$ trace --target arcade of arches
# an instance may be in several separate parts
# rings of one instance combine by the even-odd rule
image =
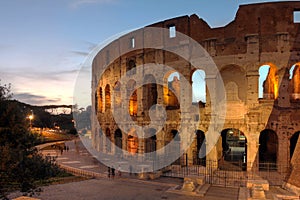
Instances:
[[[93,126],[93,144],[99,151],[103,151],[109,154],[122,154],[120,148],[133,154],[151,152],[162,148],[176,137],[178,141],[178,145],[174,151],[179,151],[181,147],[180,141],[184,140],[187,134],[180,131],[181,107],[189,103],[199,107],[199,113],[189,118],[188,126],[195,127],[194,140],[189,149],[185,152],[187,165],[205,165],[208,160],[218,161],[218,167],[225,169],[229,168],[239,170],[264,170],[264,164],[274,166],[275,171],[278,165],[285,165],[287,170],[292,162],[299,163],[300,157],[296,152],[300,152],[300,143],[299,139],[300,127],[300,62],[300,56],[297,57],[289,42],[296,34],[289,34],[290,30],[298,30],[293,22],[285,21],[279,16],[274,16],[281,31],[277,33],[275,28],[267,32],[262,31],[253,35],[252,25],[242,24],[241,32],[231,37],[223,35],[227,29],[237,26],[235,20],[229,26],[221,27],[225,31],[216,30],[203,23],[196,15],[158,22],[155,26],[168,27],[167,24],[175,24],[180,32],[187,34],[201,44],[212,57],[219,71],[224,83],[226,96],[226,116],[211,117],[211,98],[220,94],[216,91],[208,91],[207,85],[217,85],[216,79],[209,70],[201,66],[197,66],[206,76],[202,78],[204,87],[183,88],[183,79],[188,80],[191,86],[197,81],[195,74],[200,72],[184,59],[169,52],[158,49],[128,49],[129,53],[112,61],[100,78],[101,67],[105,65],[105,58],[100,54],[95,57],[93,67],[92,91],[94,112],[95,116],[92,120]],[[140,126],[150,125],[150,114],[153,110],[162,108],[153,105],[161,105],[166,111],[166,122],[163,128],[157,132],[154,128],[149,131],[157,133],[144,139],[139,139],[134,129],[127,132],[120,130],[111,111],[119,109],[133,120],[125,124],[130,127],[134,123]],[[130,80],[122,85],[119,81],[127,73],[141,75],[143,86],[136,88],[137,80]],[[220,134],[219,140],[209,153],[206,148],[209,131]],[[172,67],[172,72],[164,67],[159,74],[143,67],[147,63],[156,63]],[[132,34],[118,39],[111,44],[117,49],[126,48],[118,45],[127,43]],[[103,140],[103,132],[118,148],[114,149]],[[143,38],[138,31],[134,33],[136,46],[143,42],[138,39]],[[188,45],[188,41],[179,41],[176,47],[183,49]],[[243,17],[248,6],[244,6],[237,17]],[[225,119],[225,124],[219,127],[215,119]],[[179,24],[191,21],[188,26],[189,31]],[[197,35],[205,30],[210,37]],[[194,98],[197,92],[205,95],[201,98]],[[163,36],[164,44],[169,41],[168,36]],[[214,129],[209,129],[210,124],[215,124]],[[261,27],[267,26],[263,20]],[[108,46],[103,52],[110,51]],[[201,24],[201,30],[195,24]],[[289,7],[291,3],[287,3],[285,8]],[[155,84],[162,81],[163,85]],[[176,71],[180,75],[173,75]]]
[[[217,152],[214,158],[206,156],[205,143],[205,129],[195,131],[195,138],[190,150],[187,152],[188,156],[188,163],[194,165],[205,165],[206,159],[213,159],[218,160],[220,169],[230,168],[238,170],[243,170],[247,169],[247,162],[253,163],[257,162],[262,163],[270,163],[275,166],[280,161],[285,160],[285,163],[289,163],[296,147],[299,132],[295,133],[288,141],[287,147],[290,156],[284,157],[278,150],[280,144],[278,142],[280,136],[272,128],[261,130],[250,140],[252,144],[248,143],[245,134],[237,128],[230,128],[220,131],[221,139],[220,145],[217,145]],[[175,122],[180,119],[180,77],[171,73],[163,79],[168,80],[165,87],[157,85],[154,76],[150,74],[145,76],[145,82],[148,83],[139,88],[135,88],[136,82],[133,80],[129,80],[124,91],[120,82],[99,86],[96,93],[97,109],[99,120],[101,120],[101,115],[112,115],[109,111],[112,107],[110,102],[114,102],[114,109],[118,109],[122,104],[119,99],[122,94],[128,97],[128,113],[135,121],[146,125],[150,123],[149,111],[153,105],[158,103],[163,104],[167,112],[167,121]],[[277,103],[279,97],[280,99],[278,84],[278,74],[276,66],[264,65],[257,69],[266,68],[264,76],[259,73],[258,77],[265,76],[263,81],[257,80],[257,85],[261,84],[263,97],[259,96],[260,89],[258,88],[256,100],[261,113],[242,113],[246,106],[247,94],[242,88],[246,87],[247,83],[245,73],[242,67],[229,65],[224,67],[221,71],[225,85],[227,98],[228,114],[236,116],[225,116],[233,122],[240,118],[249,120],[258,124],[257,118],[265,118],[263,110],[267,111],[271,109],[270,105]],[[107,127],[106,134],[119,147],[114,150],[109,144],[104,145],[106,153],[113,153],[122,154],[122,149],[134,154],[140,152],[152,152],[166,145],[177,133],[173,127],[165,127],[163,131],[143,140],[139,140],[135,133],[124,133],[119,129],[111,129]],[[294,78],[297,74],[298,65],[295,65],[292,75],[288,79],[290,91],[289,95],[290,99],[290,105],[298,103],[297,98],[298,90],[293,87],[298,87]],[[210,97],[206,96],[208,103],[198,101],[200,112],[198,117],[200,121],[199,127],[205,127],[205,124],[209,123],[209,118],[206,118],[206,109],[209,108],[209,101]],[[248,145],[252,150],[257,148],[257,153],[252,155],[248,153]],[[245,131],[249,137],[254,134]],[[266,127],[274,127],[273,122]],[[232,74],[241,74],[235,78]],[[142,98],[138,99],[139,94]],[[113,136],[109,133],[114,132]],[[201,91],[205,93],[208,91]]]

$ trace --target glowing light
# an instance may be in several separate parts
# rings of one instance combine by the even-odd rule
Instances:
[[[127,145],[127,149],[129,153],[133,155],[137,153],[138,151],[138,139],[136,135],[135,130],[133,127],[129,132],[128,134]]]
[[[263,84],[263,91],[266,98],[271,99],[277,99],[278,97],[278,76],[276,67],[270,66],[268,74],[266,79]]]

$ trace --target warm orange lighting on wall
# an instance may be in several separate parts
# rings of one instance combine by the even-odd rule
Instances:
[[[296,94],[298,93],[299,95],[300,91],[300,66],[298,65],[296,65],[293,72],[292,85],[293,89],[293,93]]]
[[[278,97],[278,89],[279,91],[278,84],[278,78],[277,69],[274,67],[270,67],[269,70],[266,80],[264,82],[263,86],[264,90],[263,91],[265,96],[266,94],[268,98],[273,99],[277,99]]]
[[[137,115],[138,106],[137,101],[137,94],[136,89],[131,96],[129,102],[129,112],[131,116],[133,116]]]
[[[100,87],[98,91],[98,99],[97,97],[98,101],[98,111],[102,113],[103,111],[103,96],[102,87]]]
[[[135,154],[137,153],[138,149],[138,140],[137,138],[132,136],[128,136],[128,151],[129,153],[134,155]]]
[[[171,106],[177,106],[179,105],[180,91],[180,82],[178,78],[178,77],[175,76],[171,82],[169,82],[167,87],[165,86],[163,87],[164,95],[164,101],[166,105]]]
[[[136,135],[135,129],[133,128],[129,131],[128,135],[127,144],[127,149],[129,153],[134,155],[135,154],[138,152],[138,139]]]

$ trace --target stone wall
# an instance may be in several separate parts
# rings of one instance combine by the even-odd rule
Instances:
[[[252,170],[253,164],[259,162],[260,135],[265,129],[275,132],[277,137],[276,152],[276,163],[285,165],[287,171],[290,163],[290,139],[296,132],[300,131],[299,114],[300,101],[291,98],[294,84],[289,78],[289,69],[300,61],[300,43],[299,24],[293,21],[294,10],[300,9],[300,2],[279,2],[277,3],[266,3],[240,6],[235,19],[224,27],[212,28],[203,20],[196,15],[180,17],[159,22],[147,27],[159,27],[168,29],[170,26],[175,27],[177,31],[187,35],[203,46],[213,59],[219,70],[224,82],[227,99],[227,115],[215,117],[225,119],[224,127],[217,127],[214,131],[220,132],[226,129],[236,129],[241,131],[247,139],[247,154],[248,170]],[[131,68],[133,62],[136,69],[134,73],[148,75],[147,70],[144,66],[148,63],[153,63],[170,66],[179,72],[184,77],[190,81],[195,68],[187,61],[174,54],[157,49],[145,49],[144,37],[150,37],[151,42],[159,47],[164,47],[173,45],[169,36],[161,32],[156,35],[148,35],[143,29],[139,29],[117,39],[101,50],[95,58],[93,64],[92,96],[93,106],[93,143],[96,148],[114,154],[114,148],[108,151],[103,136],[108,129],[110,140],[115,141],[114,133],[119,128],[113,116],[110,108],[105,100],[109,99],[113,102],[117,100],[114,89],[119,79]],[[172,132],[178,130],[178,123],[182,114],[180,108],[168,107],[165,101],[164,87],[156,86],[157,98],[155,102],[165,107],[167,114],[167,120],[165,126],[156,136],[156,148],[162,148],[172,137]],[[259,68],[264,65],[268,65],[275,70],[277,83],[278,96],[270,93],[264,94],[264,98],[259,98]],[[191,116],[189,126],[193,126],[207,134],[209,125],[215,122],[211,115],[211,97],[208,90],[205,104],[199,103],[199,115]],[[149,101],[145,96],[146,87],[142,87],[136,90],[137,111],[130,118],[127,126],[131,126],[135,123],[141,126],[149,125],[150,121],[148,112],[144,110],[145,101]],[[222,156],[222,146],[221,142],[205,157],[211,160],[220,160]],[[187,152],[189,164],[193,164],[193,159],[197,146],[195,141]],[[176,48],[186,51],[189,47],[189,41],[179,41]],[[146,145],[145,140],[138,140],[138,153],[145,153]],[[122,133],[122,145],[125,150],[128,146],[128,137],[127,133]],[[128,103],[131,96],[125,86],[121,85],[121,95],[127,96]],[[206,82],[217,84],[215,77],[209,76],[210,72],[206,72]],[[166,74],[155,74],[165,80],[171,72],[167,68],[163,70]],[[180,102],[191,102],[191,96],[180,95]],[[108,65],[104,73],[100,74],[102,67]],[[116,108],[127,112],[128,107]],[[129,45],[134,37],[134,47]],[[110,98],[106,95],[108,90]],[[200,117],[200,122],[195,120]]]

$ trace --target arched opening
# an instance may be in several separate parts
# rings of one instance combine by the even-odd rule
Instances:
[[[127,150],[130,154],[134,155],[134,154],[138,153],[138,138],[136,134],[136,130],[133,128],[128,132],[127,143]]]
[[[111,133],[109,128],[107,128],[105,134],[106,138],[105,145],[107,154],[108,153],[112,152],[111,151]]]
[[[290,82],[291,98],[293,100],[299,100],[300,98],[300,65],[298,64],[297,64],[293,66],[292,67],[290,70]]]
[[[146,147],[145,151],[146,149],[146,153],[155,152],[156,150],[156,135],[153,136],[149,137],[151,138],[147,138],[145,141]]]
[[[167,106],[167,109],[178,109],[180,106],[180,77],[178,72],[173,72],[168,76],[166,77],[167,83],[167,87],[164,87],[164,101]]]
[[[147,74],[144,79],[144,83],[142,88],[143,92],[143,111],[147,117],[146,116],[146,120],[151,120],[148,117],[149,110],[152,106],[157,104],[157,97],[158,95],[157,90],[157,86],[155,78],[153,75]]]
[[[129,112],[130,116],[136,116],[137,114],[138,107],[137,96],[137,90],[135,89],[136,85],[136,82],[133,80],[129,80],[127,84],[127,96],[129,100]]]
[[[222,77],[224,83],[226,95],[226,100],[229,101],[246,101],[247,93],[245,89],[247,85],[246,73],[242,66],[230,64],[225,66],[220,70],[220,74]],[[217,95],[222,99],[224,98],[222,93]]]
[[[292,160],[294,152],[296,148],[297,144],[300,145],[300,142],[298,142],[299,136],[299,134],[300,132],[296,132],[290,139],[290,159]]]
[[[106,111],[110,110],[111,106],[111,97],[110,90],[110,86],[107,84],[105,88],[105,111]]]
[[[192,100],[197,103],[200,102],[205,103],[206,101],[206,86],[205,75],[205,71],[203,70],[197,70],[193,73],[192,78],[192,89],[193,95]]]
[[[115,153],[120,156],[121,156],[123,152],[122,149],[122,131],[119,129],[118,128],[115,132],[114,136],[116,148],[115,149]]]
[[[126,67],[126,73],[128,73],[130,75],[136,74],[136,64],[135,60],[131,59],[129,60],[128,61]]]
[[[95,112],[97,115],[98,109],[98,96],[96,91],[94,98],[95,103],[94,106]]]
[[[121,106],[121,84],[118,80],[115,84],[114,89],[114,108],[120,108]]]
[[[277,161],[278,143],[278,138],[276,132],[272,130],[266,129],[260,133],[259,142],[259,169],[262,170],[277,170]]]
[[[201,165],[205,166],[206,162],[206,151],[205,136],[204,132],[200,130],[197,130],[196,133],[196,147],[194,151],[193,152],[193,164],[196,165]]]
[[[145,153],[155,152],[157,150],[156,141],[157,140],[156,135],[156,130],[152,128],[151,128],[146,131],[147,136],[148,135],[150,136],[145,139]]]
[[[171,149],[171,153],[173,156],[180,155],[180,135],[178,131],[176,130],[171,130],[171,132],[172,140],[174,141],[174,145],[172,151]],[[178,165],[182,164],[181,163],[181,158],[179,157],[178,159],[173,162],[173,164]]]
[[[227,96],[226,94],[227,99],[225,100],[230,101],[240,101],[239,97],[238,88],[237,84],[235,82],[231,81],[227,83],[225,87],[226,92]]]
[[[277,99],[278,95],[278,75],[277,68],[273,65],[264,65],[260,67],[259,72],[259,98],[268,99]]]
[[[226,129],[221,132],[222,142],[222,158],[219,164],[221,169],[230,170],[246,170],[247,160],[247,145],[246,147],[247,140],[244,134],[244,133],[237,129],[231,128],[230,129]]]
[[[97,104],[98,104],[98,111],[102,113],[103,113],[103,98],[102,87],[100,87],[99,90],[98,94],[99,96]]]

